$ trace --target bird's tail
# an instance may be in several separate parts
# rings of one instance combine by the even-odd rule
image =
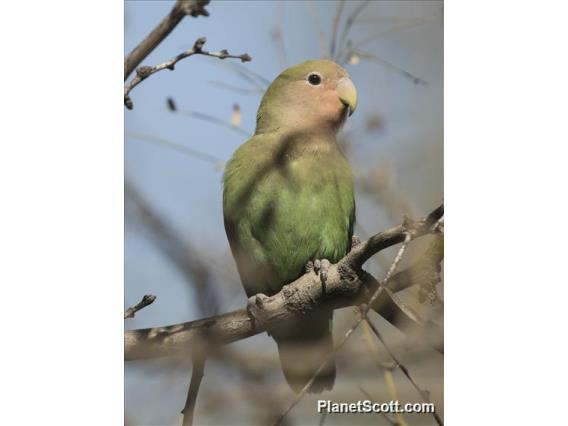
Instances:
[[[294,331],[278,335],[273,335],[278,345],[279,354],[282,368],[285,378],[289,385],[295,392],[299,392],[315,374],[326,359],[333,351],[333,340],[331,330],[331,320],[330,315],[326,313],[325,316],[311,320],[295,323]],[[308,390],[309,393],[319,393],[333,388],[336,374],[335,362],[331,358],[321,369],[317,374],[312,384]]]

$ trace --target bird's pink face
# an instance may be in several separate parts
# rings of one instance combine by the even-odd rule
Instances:
[[[261,103],[257,116],[257,132],[261,133],[269,131],[303,131],[328,133],[337,132],[346,119],[355,109],[357,105],[357,92],[348,74],[341,66],[330,60],[311,60],[289,68],[281,73],[269,87]]]
[[[288,92],[288,101],[294,112],[290,118],[300,127],[309,126],[323,127],[338,130],[344,122],[354,111],[357,105],[357,91],[349,76],[344,72],[339,72],[327,76],[317,71],[309,71],[303,80],[298,80],[291,83]]]

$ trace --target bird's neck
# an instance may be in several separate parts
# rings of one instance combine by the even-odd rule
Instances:
[[[335,151],[339,149],[335,132],[327,132],[319,128],[315,131],[314,129],[297,129],[281,128],[273,132],[274,140],[278,141],[273,147],[277,154],[289,159],[308,156],[312,156],[319,157]]]
[[[335,138],[338,132],[342,127],[346,120],[347,116],[347,109],[341,109],[332,113],[324,110],[320,110],[304,106],[296,108],[292,108],[272,102],[275,105],[266,105],[263,100],[258,110],[255,134],[257,135],[275,132],[294,132],[298,133],[303,132],[314,135],[323,135],[328,138],[330,137]]]

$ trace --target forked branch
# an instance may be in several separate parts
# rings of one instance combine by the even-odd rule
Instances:
[[[194,17],[203,16],[210,16],[205,7],[211,0],[178,0],[170,12],[146,38],[141,42],[129,53],[125,59],[125,64],[124,79],[125,81],[132,72],[171,32],[181,21],[187,15]]]
[[[308,272],[293,282],[283,287],[280,292],[270,297],[253,297],[248,308],[194,321],[163,327],[135,330],[125,332],[125,360],[130,360],[168,356],[195,350],[201,345],[223,345],[255,335],[285,322],[307,316],[319,309],[336,309],[360,304],[375,295],[380,285],[373,276],[361,269],[363,263],[375,253],[404,241],[409,234],[414,238],[437,232],[439,220],[443,217],[443,205],[426,217],[416,222],[409,222],[377,234],[357,246],[341,260],[329,268],[324,292],[318,275],[313,272]],[[418,283],[412,277],[431,280],[437,269],[419,262],[394,275],[382,284],[394,292]],[[370,307],[392,323],[397,310],[387,292],[382,291],[379,296],[374,298]],[[441,257],[434,260],[439,263]]]
[[[247,62],[253,59],[246,53],[235,55],[230,54],[226,49],[216,52],[210,52],[202,49],[207,39],[204,37],[200,37],[195,42],[192,48],[179,54],[168,61],[158,65],[152,66],[141,66],[136,69],[136,75],[130,82],[126,84],[124,91],[124,104],[129,109],[133,109],[133,103],[129,96],[131,90],[147,78],[156,73],[165,69],[174,70],[177,63],[183,59],[195,55],[202,55],[209,56],[221,59],[232,58],[240,59],[243,62]]]

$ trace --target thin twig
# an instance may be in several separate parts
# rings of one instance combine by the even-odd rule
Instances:
[[[380,32],[374,34],[354,43],[352,47],[353,49],[357,49],[371,42],[378,40],[387,35],[398,32],[398,31],[410,29],[431,21],[424,19],[417,19],[412,22],[394,26]]]
[[[211,80],[213,81],[209,81],[209,84],[217,86],[238,93],[248,95],[255,95],[262,94],[265,92],[264,88],[257,88],[259,87],[251,88],[247,88],[229,84],[221,81]]]
[[[156,298],[156,296],[152,295],[144,295],[140,302],[133,307],[128,308],[125,312],[124,317],[124,319],[130,318],[134,318],[135,317],[135,313],[144,308],[148,306],[154,302]]]
[[[185,405],[182,411],[183,415],[183,426],[190,426],[193,424],[193,420],[196,402],[201,382],[204,375],[205,358],[199,355],[196,355],[193,360],[192,374]]]
[[[399,400],[398,395],[394,381],[392,372],[392,368],[384,368],[384,377],[387,388],[391,398],[391,400],[397,401]],[[408,425],[403,416],[401,412],[395,412],[395,416],[397,420],[397,424],[400,426],[408,426]],[[366,322],[368,325],[368,318]]]
[[[387,421],[390,425],[397,426],[402,426],[381,410],[380,413]],[[375,401],[376,399],[371,396],[362,386],[359,386],[359,389],[367,399],[371,401]]]
[[[427,81],[396,65],[375,55],[361,51],[362,50],[352,49],[352,53],[356,54],[358,57],[378,63],[384,66],[401,74],[412,81],[416,84],[428,85]]]
[[[203,50],[203,47],[206,42],[206,37],[200,37],[195,42],[192,48],[161,64],[153,66],[141,66],[136,69],[136,75],[130,82],[126,84],[124,91],[124,100],[125,106],[129,109],[133,109],[133,103],[129,96],[130,91],[145,79],[156,73],[165,69],[174,70],[176,63],[183,59],[195,55],[203,55],[221,59],[232,58],[239,59],[243,62],[247,62],[253,59],[246,53],[239,55],[231,55],[226,49],[216,52],[211,52]]]
[[[381,342],[389,355],[407,378],[415,389],[416,389],[422,398],[426,403],[432,403],[429,396],[429,392],[420,388],[415,381],[411,376],[407,367],[402,364],[394,354],[393,352],[386,343],[380,332],[378,330],[373,323],[366,319],[367,322],[372,331]],[[437,413],[435,411],[432,413],[437,423],[441,426],[443,426],[443,422]]]
[[[345,0],[341,0],[338,4],[336,13],[333,20],[332,28],[332,32],[329,56],[332,60],[335,56],[336,46],[336,41],[338,26],[340,21],[341,15],[345,5]]]
[[[389,243],[396,233],[397,244],[403,242],[407,235],[409,225],[414,226],[414,232],[418,229],[431,231],[432,226],[444,215],[444,208],[443,204],[433,211],[426,217],[418,221],[417,224],[411,224],[399,225],[395,230],[394,228],[389,231],[373,235],[366,241],[358,245],[348,253],[346,257],[348,262],[354,265],[355,267],[360,266],[370,258],[375,253],[385,248],[384,245]],[[412,237],[416,238],[417,234]]]
[[[323,426],[324,425],[327,414],[327,411],[323,411],[320,417],[319,426]]]
[[[271,84],[270,80],[258,73],[251,70],[251,69],[244,66],[240,63],[232,62],[216,62],[216,64],[220,66],[224,66],[230,68],[234,72],[241,78],[246,81],[250,83],[256,88],[263,93],[265,92],[267,87]]]
[[[247,137],[248,138],[252,137],[253,134],[240,126],[232,123],[230,121],[226,120],[200,112],[185,110],[178,109],[174,102],[172,98],[168,98],[167,102],[169,106],[170,111],[177,114],[199,119],[206,121],[228,128],[237,132]]]
[[[224,166],[224,161],[220,158],[216,157],[212,155],[163,138],[157,136],[130,131],[126,131],[126,138],[134,139],[158,144],[180,152],[186,155],[215,165],[218,169],[222,169]]]
[[[363,17],[357,18],[354,24],[357,25],[363,25],[370,24],[375,25],[382,22],[385,23],[415,23],[418,21],[422,22],[425,20],[434,20],[434,17],[430,18],[426,17],[414,18],[409,18],[394,16],[383,16],[381,17]]]
[[[344,26],[339,42],[337,52],[337,58],[340,58],[343,51],[343,48],[347,39],[349,33],[355,21],[359,15],[369,3],[371,1],[367,0],[362,3],[358,5],[348,17]]]
[[[362,325],[363,337],[368,348],[372,358],[379,369],[386,371],[385,365],[381,362],[379,354],[377,345],[372,338],[369,326],[367,321],[363,321]],[[394,414],[398,419],[398,423],[393,420],[381,411],[381,414],[388,420],[390,424],[400,426],[407,426],[404,420],[401,415]],[[359,388],[365,395],[368,399],[373,401],[376,400],[369,395],[360,385]],[[399,400],[395,395],[393,398],[391,393],[391,400]]]
[[[160,42],[164,40],[185,16],[189,15],[194,17],[203,16],[210,16],[205,7],[209,2],[209,0],[178,0],[170,12],[151,33],[130,52],[125,59],[125,63],[124,80],[126,80],[133,70],[158,46]]]

